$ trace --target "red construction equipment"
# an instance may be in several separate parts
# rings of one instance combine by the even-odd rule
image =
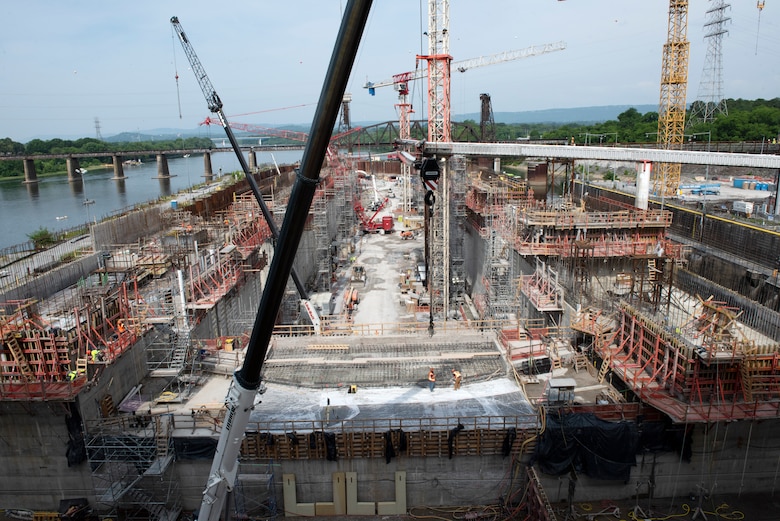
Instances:
[[[388,198],[386,197],[379,205],[374,213],[368,218],[366,214],[363,206],[358,198],[354,198],[353,207],[355,212],[360,220],[362,225],[362,229],[364,233],[378,233],[380,232],[386,234],[392,232],[394,224],[393,217],[390,215],[383,216],[380,222],[375,222],[374,220],[380,211],[385,207],[388,202]]]

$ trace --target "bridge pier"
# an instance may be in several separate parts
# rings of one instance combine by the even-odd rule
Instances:
[[[257,162],[256,153],[254,149],[250,149],[248,153],[248,163],[249,169],[251,173],[256,173],[257,169]]]
[[[122,180],[126,179],[123,170],[123,165],[122,156],[118,155],[113,155],[112,157],[114,176],[112,179],[117,180]]]
[[[81,179],[80,165],[79,164],[78,158],[68,157],[66,160],[66,168],[68,176],[68,181],[71,182]]]
[[[170,174],[167,160],[167,156],[164,154],[157,154],[156,158],[157,160],[157,168],[158,172],[157,179],[170,179],[171,175]]]
[[[213,174],[211,158],[211,153],[206,151],[203,155],[204,163],[204,177],[207,184],[211,183],[213,180]]]
[[[33,184],[38,183],[34,160],[29,158],[23,160],[24,173],[25,177],[24,184]]]

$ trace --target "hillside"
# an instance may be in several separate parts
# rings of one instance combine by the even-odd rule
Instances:
[[[533,111],[513,112],[494,112],[494,118],[497,123],[515,124],[532,123],[597,123],[612,120],[616,120],[618,115],[630,108],[635,108],[640,114],[658,111],[658,105],[611,105],[609,106],[600,106],[567,108],[549,109]],[[452,116],[455,121],[473,120],[478,122],[481,116],[478,112]]]

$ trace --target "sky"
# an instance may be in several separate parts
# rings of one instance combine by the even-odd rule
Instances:
[[[96,118],[103,136],[165,128],[195,130],[210,113],[180,43],[174,36],[169,18],[177,16],[232,122],[269,126],[310,125],[347,0],[305,0],[269,1],[135,0],[131,2],[29,0],[4,3],[4,26],[0,36],[0,136],[24,143],[32,139],[97,137]],[[490,94],[494,113],[609,105],[657,105],[659,101],[662,53],[666,38],[669,2],[661,0],[451,0],[450,5],[450,52],[454,62],[548,43],[565,42],[563,51],[452,73],[451,114],[479,113],[481,92]],[[372,98],[363,87],[367,80],[377,82],[416,68],[416,55],[427,53],[427,0],[375,0],[347,89],[352,94],[351,115],[352,124],[397,120],[397,96],[391,87],[379,89]],[[780,0],[768,0],[760,13],[754,0],[732,0],[726,14],[731,19],[722,42],[723,95],[727,98],[768,99],[780,96]],[[707,54],[704,25],[714,0],[690,0],[687,35],[690,45],[687,102],[697,99]],[[413,119],[426,118],[423,80],[412,86]],[[220,136],[223,130],[213,127],[202,134]]]

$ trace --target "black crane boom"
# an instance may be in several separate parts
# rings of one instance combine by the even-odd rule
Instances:
[[[319,170],[325,158],[332,132],[371,6],[372,0],[349,0],[345,10],[317,107],[296,180],[291,193],[275,253],[273,257],[242,367],[234,373],[232,385],[226,399],[226,413],[198,516],[198,521],[219,521],[225,502],[225,497],[235,484],[240,448],[261,380],[261,372],[286,284],[304,229],[306,220],[319,179]],[[223,117],[220,100],[206,79],[201,85],[211,106],[216,108],[230,138],[231,134]],[[189,43],[180,31],[181,40],[186,49]],[[179,22],[173,17],[174,27]]]

